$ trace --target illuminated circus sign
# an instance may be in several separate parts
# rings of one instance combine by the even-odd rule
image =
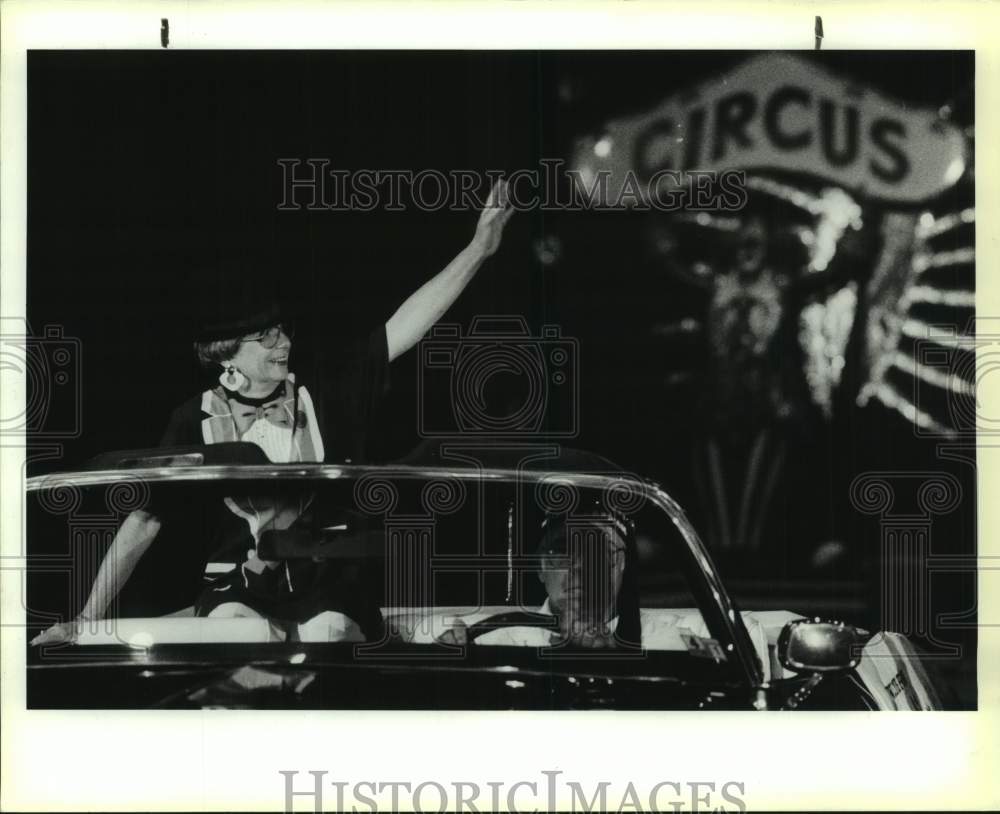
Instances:
[[[955,183],[966,169],[965,139],[959,129],[941,120],[935,110],[915,109],[836,77],[812,62],[785,54],[768,54],[753,58],[725,75],[671,97],[654,108],[634,116],[609,122],[602,134],[582,138],[576,143],[573,162],[589,192],[597,191],[597,204],[619,199],[622,190],[636,182],[645,190],[676,177],[676,172],[738,170],[799,172],[825,179],[867,197],[902,203],[923,202]],[[593,181],[605,175],[608,187],[602,189]]]

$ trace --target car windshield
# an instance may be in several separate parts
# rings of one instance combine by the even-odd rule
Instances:
[[[560,672],[587,660],[590,674],[668,677],[693,674],[731,681],[745,675],[740,639],[760,647],[757,664],[769,661],[765,634],[755,636],[756,621],[733,613],[695,534],[670,498],[654,487],[623,475],[469,467],[191,466],[181,457],[171,467],[105,470],[33,478],[28,488],[28,546],[33,562],[47,564],[28,573],[29,621],[37,624],[76,617],[103,579],[112,599],[100,619],[82,623],[74,640],[35,653],[36,664],[71,654],[74,662],[120,658],[211,664],[230,660],[260,663],[308,652],[310,658],[360,665],[370,663],[416,664],[443,658],[455,666]],[[99,568],[124,524],[138,512],[157,517],[160,530],[127,579],[118,584],[114,570]]]

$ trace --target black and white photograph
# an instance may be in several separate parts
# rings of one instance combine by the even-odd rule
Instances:
[[[983,428],[995,427],[977,393],[1000,327],[977,303],[977,97],[977,52],[971,48],[863,50],[824,47],[824,19],[807,13],[801,50],[640,48],[179,48],[176,20],[158,17],[140,48],[28,48],[23,59],[25,141],[23,219],[23,312],[3,304],[2,376],[24,399],[2,414],[2,444],[22,454],[21,485],[3,492],[21,505],[21,540],[4,539],[23,616],[23,709],[29,714],[142,711],[145,728],[174,711],[232,710],[244,722],[268,713],[575,712],[584,720],[628,714],[743,712],[746,727],[777,712],[807,713],[820,724],[846,712],[977,713],[986,703],[976,672],[983,655],[980,597]],[[750,777],[700,788],[679,781],[639,798],[638,810],[746,810]],[[320,811],[319,761],[274,779],[275,805]],[[555,800],[552,773],[542,771],[532,794],[476,787],[478,807],[531,810]],[[568,785],[574,805],[637,805],[587,782]],[[380,787],[369,802],[354,789],[355,811],[390,805]],[[432,791],[403,807],[443,810]]]

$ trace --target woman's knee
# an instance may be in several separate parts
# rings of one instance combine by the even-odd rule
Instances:
[[[241,602],[227,602],[219,605],[212,609],[207,615],[210,618],[264,618],[262,614],[249,606]]]
[[[365,642],[366,638],[357,622],[340,612],[329,610],[320,613],[297,626],[300,640],[304,642]]]

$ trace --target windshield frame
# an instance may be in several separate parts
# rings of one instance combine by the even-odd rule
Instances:
[[[56,472],[31,477],[26,480],[26,492],[141,482],[255,481],[361,480],[374,477],[431,480],[451,479],[470,482],[490,481],[535,484],[554,479],[581,489],[628,488],[667,515],[681,536],[695,567],[696,583],[691,586],[709,629],[723,633],[722,648],[734,657],[740,672],[750,686],[759,687],[763,682],[763,673],[742,618],[728,594],[703,542],[681,507],[658,483],[626,473],[593,474],[555,469],[517,469],[484,467],[426,466],[391,464],[291,464],[145,466],[128,468]]]

